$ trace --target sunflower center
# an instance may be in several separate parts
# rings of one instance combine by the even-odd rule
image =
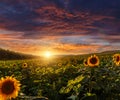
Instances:
[[[118,55],[116,58],[117,63],[118,61],[119,63],[120,58]]]
[[[94,57],[90,59],[90,63],[92,64],[96,64],[97,63],[97,59]]]
[[[26,66],[26,64],[22,65],[25,66]]]
[[[12,94],[15,88],[14,86],[14,82],[10,81],[5,81],[7,82],[4,82],[1,88],[2,92],[3,93],[7,95],[11,94],[11,92]]]

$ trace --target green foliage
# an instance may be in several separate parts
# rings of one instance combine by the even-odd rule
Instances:
[[[62,87],[60,91],[60,93],[69,93],[73,88],[73,91],[78,92],[79,92],[79,90],[81,86],[80,82],[85,78],[83,76],[79,76],[77,77],[73,80],[73,79],[68,81],[68,83],[66,87]]]

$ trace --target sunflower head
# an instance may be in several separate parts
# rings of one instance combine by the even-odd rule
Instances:
[[[120,64],[120,54],[114,54],[113,57],[113,61],[118,67]]]
[[[91,67],[95,67],[99,65],[100,61],[99,62],[99,57],[95,55],[88,57],[88,61],[87,61],[89,66]]]
[[[62,63],[57,63],[59,64],[57,65],[61,67],[62,65]]]
[[[84,66],[88,66],[88,63],[86,59],[85,58],[83,62]]]
[[[13,64],[13,66],[16,66],[16,64]]]
[[[23,63],[22,68],[27,68],[27,63]]]
[[[4,78],[1,78],[0,83],[0,97],[3,97],[0,99],[5,100],[9,98],[16,98],[18,95],[18,93],[20,89],[20,82],[15,79],[15,78],[8,76]]]

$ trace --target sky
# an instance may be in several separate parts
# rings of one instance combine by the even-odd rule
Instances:
[[[99,52],[113,50],[120,50],[120,0],[0,0],[0,48],[7,49],[19,52],[31,54],[40,55],[44,52],[47,51],[53,52],[55,54],[65,55],[70,54],[82,54]]]

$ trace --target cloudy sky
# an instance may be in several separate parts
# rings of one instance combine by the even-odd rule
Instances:
[[[13,50],[19,52],[34,54],[42,54],[42,52],[46,51],[50,51],[55,53],[56,54],[79,54],[95,52],[99,52],[109,50],[120,50],[120,0],[0,0],[0,48],[8,49]]]

